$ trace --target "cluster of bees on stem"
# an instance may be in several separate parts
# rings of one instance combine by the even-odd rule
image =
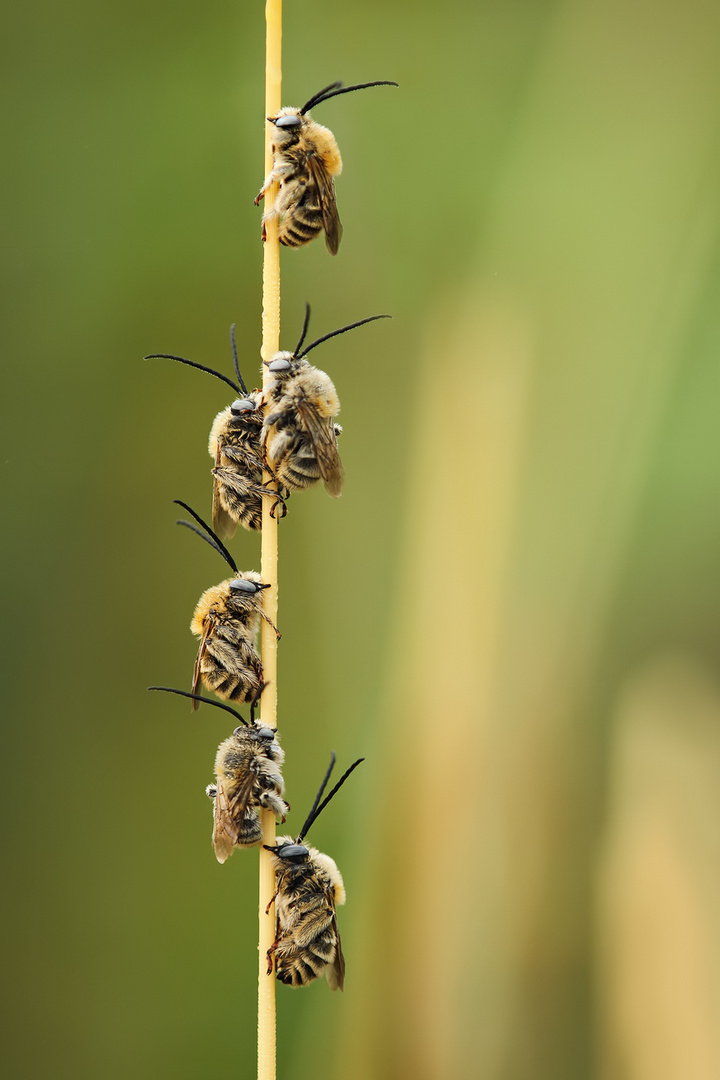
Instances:
[[[233,575],[204,591],[196,606],[190,629],[199,640],[190,690],[156,685],[148,689],[188,697],[194,711],[203,703],[228,711],[239,723],[230,736],[219,744],[215,760],[215,780],[205,789],[213,804],[212,843],[217,860],[224,864],[236,849],[256,846],[263,840],[259,810],[268,810],[283,824],[289,810],[282,771],[285,756],[274,729],[264,725],[254,715],[265,685],[262,660],[256,643],[262,619],[281,637],[263,607],[264,591],[270,587],[255,570],[241,571],[224,543],[234,537],[238,525],[249,531],[261,530],[263,499],[269,500],[272,517],[284,518],[290,495],[322,482],[331,498],[341,495],[344,475],[338,448],[339,398],[331,377],[308,362],[308,353],[332,338],[389,315],[375,315],[347,324],[306,344],[311,309],[307,304],[302,331],[294,350],[278,352],[263,364],[267,370],[262,388],[248,391],[240,370],[234,325],[230,331],[235,379],[199,363],[171,353],[152,353],[144,359],[167,358],[202,371],[229,385],[236,397],[214,417],[207,446],[212,460],[212,527],[186,502],[175,500],[194,520],[177,520],[214,548]],[[308,815],[297,836],[281,836],[273,846],[264,845],[274,858],[275,891],[267,911],[276,903],[276,937],[267,954],[267,970],[287,985],[302,986],[324,975],[332,989],[343,989],[345,968],[335,909],[346,901],[342,877],[333,859],[303,842],[311,826],[363,759],[355,760],[323,800],[335,761],[334,754]],[[314,95],[300,108],[283,108],[270,118],[272,167],[254,201],[257,206],[275,183],[278,187],[274,204],[262,216],[262,239],[269,221],[276,221],[281,245],[299,248],[324,232],[328,251],[337,255],[342,233],[333,180],[343,168],[334,134],[311,118],[308,110],[333,97],[365,88],[398,84],[384,80],[345,87],[336,81]],[[249,705],[249,720],[225,702]],[[202,686],[223,701],[201,695]]]

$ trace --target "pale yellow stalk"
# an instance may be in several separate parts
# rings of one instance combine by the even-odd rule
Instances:
[[[262,838],[259,861],[259,975],[258,998],[258,1080],[276,1080],[276,1043],[275,976],[267,974],[267,952],[275,938],[275,908],[270,904],[275,890],[275,880],[271,853],[265,850],[262,844],[274,845],[276,839],[275,820],[271,811],[261,810]],[[274,220],[267,223],[267,236],[264,246],[263,276],[262,359],[267,361],[279,348],[280,320],[280,278],[278,224]],[[266,0],[266,83],[265,116],[275,115],[281,106],[282,0]],[[264,608],[270,620],[277,625],[278,595],[278,539],[277,520],[270,515],[273,499],[263,497],[261,567],[262,580],[272,584],[264,593]],[[277,638],[272,628],[262,619],[261,648],[265,680],[268,685],[261,698],[261,723],[277,729]],[[266,121],[265,158],[265,176],[272,167],[269,125]],[[277,194],[277,184],[273,184],[265,195],[265,210],[272,208]],[[264,369],[263,383],[267,383],[268,371]],[[270,477],[266,472],[263,483],[270,483]]]

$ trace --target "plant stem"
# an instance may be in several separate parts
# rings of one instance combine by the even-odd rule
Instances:
[[[259,859],[259,972],[258,995],[258,1080],[276,1080],[276,1028],[275,975],[267,975],[267,951],[274,942],[276,921],[274,904],[266,911],[275,891],[273,856],[262,845],[274,845],[276,837],[275,818],[270,810],[261,810],[262,837]],[[280,318],[280,274],[278,228],[276,219],[267,223],[263,267],[262,359],[267,360],[279,350]],[[275,115],[281,106],[282,0],[266,0],[266,81],[265,116]],[[278,595],[278,540],[277,519],[271,516],[272,498],[263,497],[261,567],[262,580],[272,584],[263,594],[264,609],[270,620],[277,625]],[[277,639],[273,628],[262,619],[261,650],[266,688],[261,697],[261,724],[277,729]],[[271,171],[270,126],[266,120],[265,158],[265,176]],[[272,208],[277,194],[277,184],[273,184],[265,195],[265,210]],[[263,385],[268,382],[269,372],[264,368]],[[263,476],[263,484],[270,484],[268,473]]]

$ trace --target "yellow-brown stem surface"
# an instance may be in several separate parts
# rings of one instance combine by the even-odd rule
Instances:
[[[276,1080],[275,976],[267,974],[267,952],[275,938],[275,905],[266,911],[274,894],[275,881],[271,855],[262,844],[275,844],[275,820],[271,811],[261,810],[262,840],[259,861],[259,975],[258,998],[258,1080]],[[279,348],[280,316],[280,271],[277,221],[268,221],[263,266],[262,360],[268,360]],[[282,0],[266,0],[266,83],[265,116],[275,115],[281,106]],[[277,626],[278,592],[278,549],[277,520],[270,515],[273,499],[263,497],[261,569],[262,580],[272,586],[264,592],[265,612]],[[261,632],[261,648],[265,680],[268,685],[261,698],[261,723],[272,728],[277,728],[277,638],[271,627],[263,620]],[[272,167],[269,125],[266,121],[265,158],[265,176]],[[265,196],[265,210],[272,208],[277,194],[277,184],[273,184]],[[264,368],[263,383],[267,383],[268,373]],[[268,484],[271,478],[265,473],[263,483]]]

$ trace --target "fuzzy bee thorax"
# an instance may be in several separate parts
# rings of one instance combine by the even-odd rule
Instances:
[[[308,142],[312,144],[313,151],[321,160],[327,172],[332,176],[338,176],[342,170],[342,161],[339,149],[333,133],[327,128],[313,121],[310,117],[305,116],[306,124],[305,135]]]
[[[251,619],[254,625],[250,629],[254,631],[259,621],[259,608],[262,603],[261,594],[248,594],[238,593],[232,589],[232,582],[238,578],[261,584],[261,575],[254,571],[249,571],[233,578],[229,578],[205,591],[198,601],[190,626],[191,632],[198,637],[202,636],[207,618],[211,615],[218,620],[236,620],[240,618]]]
[[[283,875],[302,880],[309,878],[320,878],[323,884],[333,889],[335,906],[342,906],[347,898],[342,877],[334,860],[329,856],[308,845],[308,858],[301,863],[292,864],[275,855],[275,869],[276,875]],[[288,836],[277,837],[276,843],[278,847],[295,844],[295,838]]]

